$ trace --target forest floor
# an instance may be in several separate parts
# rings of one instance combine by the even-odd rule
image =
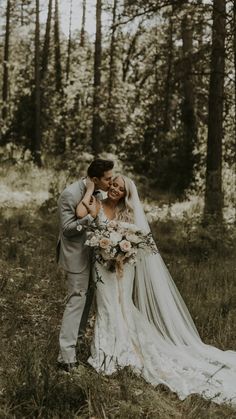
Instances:
[[[0,220],[0,266],[0,314],[1,318],[0,341],[0,418],[69,418],[146,418],[159,419],[236,418],[236,411],[226,405],[218,405],[211,401],[207,401],[197,395],[192,395],[182,402],[176,395],[163,386],[153,387],[134,375],[131,370],[127,368],[108,378],[97,374],[86,362],[89,352],[93,321],[92,317],[85,337],[78,347],[78,352],[82,363],[76,372],[70,375],[58,372],[56,368],[56,361],[58,349],[58,336],[66,294],[64,273],[55,265],[55,248],[58,228],[55,207],[43,204],[49,196],[48,189],[49,182],[54,178],[52,172],[33,170],[15,169],[10,171],[2,170],[0,174],[0,182],[5,188],[0,196],[1,215]],[[167,217],[152,225],[154,234],[160,250],[175,281],[189,308],[203,341],[223,349],[236,349],[235,330],[236,300],[235,235],[232,228],[228,231],[204,229],[199,226],[192,229],[191,219],[178,220]]]

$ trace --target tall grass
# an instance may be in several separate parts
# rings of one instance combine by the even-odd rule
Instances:
[[[2,212],[0,217],[1,237],[0,262],[2,267],[0,279],[1,340],[0,351],[0,418],[151,418],[155,419],[180,418],[236,418],[236,412],[228,406],[219,406],[205,400],[194,394],[182,402],[166,388],[162,386],[155,388],[133,374],[128,367],[111,377],[102,377],[86,364],[91,338],[90,332],[78,346],[78,356],[84,362],[79,368],[77,372],[70,375],[59,373],[56,368],[56,362],[58,347],[58,334],[64,306],[65,290],[64,274],[55,265],[55,249],[57,234],[57,225],[55,213],[37,212],[29,217],[27,209],[17,209],[12,217]],[[152,227],[160,250],[188,306],[204,341],[224,349],[236,349],[235,333],[236,289],[234,257],[235,247],[232,235],[224,231],[214,231],[198,229],[190,232],[189,225],[168,220]]]

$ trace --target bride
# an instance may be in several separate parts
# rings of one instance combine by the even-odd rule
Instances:
[[[122,367],[129,366],[139,375],[153,385],[164,384],[177,394],[181,400],[193,393],[197,393],[218,403],[226,402],[236,406],[236,351],[223,351],[203,343],[198,333],[191,317],[159,253],[152,255],[144,256],[134,265],[125,264],[122,278],[116,275],[97,262],[93,268],[94,279],[97,271],[103,282],[97,282],[96,294],[97,306],[97,311],[93,341],[91,348],[91,355],[88,361],[99,373],[110,375]],[[107,198],[100,202],[93,197],[76,208],[77,217],[82,217],[89,212],[95,219],[96,226],[102,226],[112,220],[119,220],[134,224],[140,229],[148,233],[150,229],[143,210],[134,182],[127,177],[119,175],[115,178],[108,192]]]

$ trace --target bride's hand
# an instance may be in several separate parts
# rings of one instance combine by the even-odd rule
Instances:
[[[82,201],[82,203],[86,208],[89,214],[94,218],[96,218],[98,214],[100,206],[98,202],[94,196],[91,196],[90,202],[88,203]]]

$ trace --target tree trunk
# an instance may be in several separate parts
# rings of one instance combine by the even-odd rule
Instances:
[[[24,24],[24,2],[25,1],[21,0],[21,26],[25,25]]]
[[[86,0],[83,0],[82,15],[82,22],[80,38],[80,46],[83,47],[84,47],[85,34],[85,30],[86,14]]]
[[[100,96],[101,74],[101,56],[102,52],[101,39],[102,36],[101,25],[102,0],[97,0],[96,9],[96,31],[95,46],[94,69],[94,87],[93,106],[93,110],[92,133],[92,150],[96,156],[101,150],[101,128],[102,124],[99,112],[100,108]]]
[[[54,41],[55,63],[55,73],[56,91],[58,94],[58,99],[60,102],[60,111],[61,121],[57,128],[55,135],[56,136],[57,146],[56,152],[60,155],[63,155],[66,149],[65,130],[66,117],[65,116],[65,100],[62,81],[62,74],[61,55],[60,42],[59,19],[59,13],[58,0],[55,0],[55,4],[54,27]]]
[[[122,81],[125,82],[127,77],[128,73],[131,63],[131,57],[132,55],[135,51],[138,38],[142,32],[143,31],[142,26],[141,24],[140,24],[138,29],[134,35],[130,43],[125,60],[123,61],[122,66],[123,68]]]
[[[225,58],[225,46],[226,24],[226,0],[214,0],[213,5],[213,19],[212,42],[209,94],[208,128],[207,151],[206,180],[205,205],[204,211],[205,219],[209,217],[222,221],[223,204],[222,181],[222,149],[223,127],[224,84]]]
[[[114,0],[112,14],[112,31],[111,35],[110,52],[109,72],[108,89],[108,107],[110,107],[112,99],[112,94],[114,83],[116,69],[115,64],[115,39],[116,25],[115,27],[116,19],[117,5],[118,1]]]
[[[233,40],[234,62],[234,119],[234,132],[235,136],[234,153],[234,166],[235,186],[235,190],[236,188],[236,0],[234,0],[233,5],[233,35],[234,33]],[[236,223],[236,189],[235,192],[235,206],[234,204],[235,210],[235,225]]]
[[[36,164],[40,167],[42,166],[41,155],[41,109],[40,86],[40,52],[39,48],[40,42],[40,35],[39,12],[39,0],[35,0],[36,8],[35,36],[35,59],[34,68],[35,72],[34,77],[35,81],[34,94],[34,126],[32,150],[33,157]]]
[[[11,5],[11,1],[9,0],[7,2],[6,15],[6,19],[5,38],[4,51],[3,72],[3,76],[2,97],[3,104],[2,111],[2,117],[3,121],[6,120],[8,111],[8,107],[9,85],[9,74],[8,70],[9,62],[9,52],[10,30],[10,23]]]
[[[197,123],[195,113],[195,101],[194,94],[195,88],[193,80],[192,71],[193,37],[192,21],[190,16],[186,15],[183,17],[182,24],[183,57],[183,91],[182,114],[182,118],[184,131],[183,146],[183,174],[185,179],[183,179],[183,189],[187,188],[193,179],[194,157],[193,151],[197,141]]]
[[[171,82],[172,73],[173,57],[173,21],[172,14],[169,18],[169,25],[168,42],[167,63],[167,72],[165,86],[164,106],[164,110],[163,127],[164,132],[168,132],[170,128],[170,104]]]
[[[106,144],[110,144],[111,142],[115,143],[117,134],[117,126],[115,113],[114,100],[114,89],[116,73],[116,66],[115,62],[116,48],[116,17],[118,0],[114,0],[113,4],[112,15],[112,27],[110,47],[109,65],[108,88],[108,99],[107,103],[106,140]]]
[[[72,15],[72,6],[73,0],[71,0],[70,3],[70,15],[69,30],[69,34],[67,50],[67,55],[66,72],[66,79],[68,82],[70,74],[70,70],[71,52],[71,33]]]
[[[48,7],[48,12],[46,25],[46,29],[44,43],[42,55],[41,77],[42,81],[44,79],[46,72],[47,74],[49,56],[50,42],[51,25],[52,15],[52,0],[49,0]]]
[[[57,92],[62,92],[62,77],[61,56],[60,44],[59,23],[59,15],[58,4],[58,0],[55,0],[55,6],[54,27],[54,48],[55,54],[55,70],[56,88]]]

